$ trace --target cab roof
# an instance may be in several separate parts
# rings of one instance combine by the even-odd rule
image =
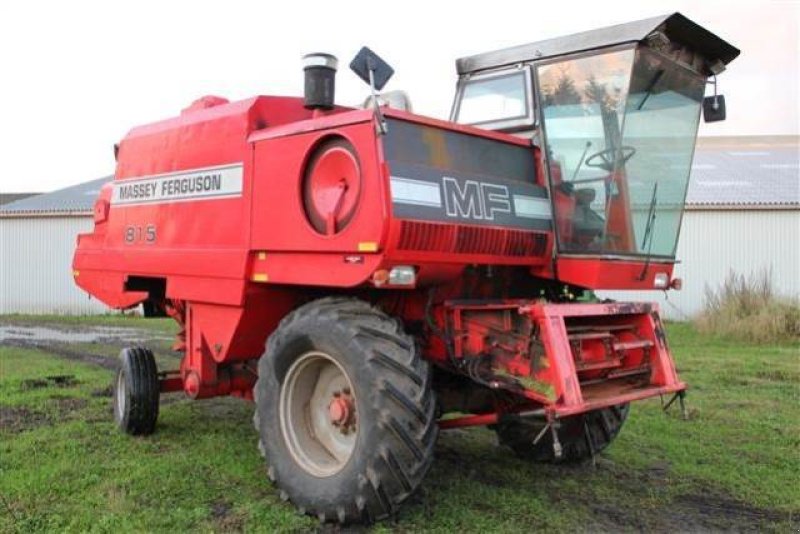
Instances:
[[[689,46],[711,63],[718,61],[728,64],[739,55],[740,51],[722,39],[677,12],[675,13],[578,33],[461,58],[456,61],[457,73],[461,75],[498,67],[617,45],[642,41],[654,31],[661,31],[671,40]]]

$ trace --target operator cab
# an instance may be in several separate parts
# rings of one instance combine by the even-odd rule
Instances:
[[[559,255],[594,255],[673,260],[677,242],[702,106],[708,121],[724,119],[724,100],[716,92],[716,77],[740,51],[677,12],[669,15],[458,59],[459,81],[450,120],[532,138],[534,144],[541,147],[549,183]],[[714,83],[714,95],[704,99],[706,83]]]

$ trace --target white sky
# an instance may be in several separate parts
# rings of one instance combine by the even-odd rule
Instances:
[[[385,89],[408,90],[416,113],[447,118],[456,80],[454,62],[458,57],[623,22],[679,11],[741,49],[742,54],[719,79],[726,98],[728,121],[701,125],[701,135],[798,134],[798,65],[800,2],[787,0],[737,1],[732,0],[547,2],[490,0],[451,2],[431,0],[291,2],[245,1],[190,2],[140,0],[125,2],[69,0],[57,2],[0,0],[0,192],[48,191],[114,173],[113,146],[132,126],[173,116],[199,96],[212,93],[234,100],[258,94],[302,95],[301,55],[322,50],[340,57],[336,103],[348,105],[363,101],[368,89],[345,66],[362,45],[367,44],[394,66],[396,73]]]

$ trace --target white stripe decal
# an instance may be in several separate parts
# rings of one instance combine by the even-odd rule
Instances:
[[[519,195],[513,195],[514,206],[514,210],[517,217],[537,219],[552,219],[551,207],[548,199]]]
[[[229,165],[189,170],[166,174],[125,179],[114,182],[111,203],[117,205],[155,204],[240,197],[242,193],[243,177],[243,164]]]
[[[403,204],[419,205],[423,206],[438,207],[442,206],[441,194],[439,185],[425,181],[395,176],[391,176],[390,181],[393,202]]]

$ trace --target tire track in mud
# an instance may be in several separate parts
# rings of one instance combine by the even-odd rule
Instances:
[[[25,405],[13,406],[0,406],[0,434],[5,433],[13,434],[37,428],[46,425],[53,425],[68,420],[74,413],[83,410],[88,404],[88,400],[83,398],[60,395],[53,395],[48,400],[51,406],[51,410],[45,411],[31,408]]]
[[[173,338],[138,328],[130,327],[110,327],[93,325],[80,328],[65,327],[58,325],[30,323],[0,322],[0,346],[37,350],[65,359],[97,366],[110,370],[115,370],[117,366],[117,357],[101,355],[70,348],[70,343],[89,343],[121,350],[124,346],[137,345],[158,345],[168,342]],[[163,355],[178,358],[177,354],[172,354],[168,351],[158,351]]]
[[[798,532],[800,511],[781,510],[749,503],[706,481],[696,479],[680,490],[675,489],[680,475],[673,472],[668,461],[657,461],[648,467],[631,468],[600,454],[594,467],[590,462],[574,465],[536,465],[516,459],[508,459],[509,450],[496,443],[496,438],[483,431],[473,429],[448,432],[440,437],[432,479],[425,486],[431,500],[425,508],[435,507],[453,484],[465,477],[487,488],[515,488],[519,491],[536,496],[557,509],[564,509],[564,502],[583,510],[593,521],[584,528],[586,532],[612,533],[623,532],[671,533],[676,532]],[[509,469],[531,470],[531,477],[525,481],[512,481]],[[468,437],[482,444],[479,448],[464,449],[461,444]],[[577,481],[577,486],[560,486],[559,480]]]
[[[662,505],[653,507],[638,507],[605,499],[598,500],[579,498],[597,520],[595,526],[599,532],[614,532],[627,529],[642,532],[664,533],[681,532],[761,532],[778,530],[782,524],[791,524],[797,516],[791,512],[757,506],[743,501],[718,488],[697,481],[694,489],[689,488],[684,492],[673,494],[668,490],[670,475],[669,462],[656,462],[648,468],[631,470],[609,459],[603,459],[598,463],[600,468],[612,474],[617,488],[633,494],[642,488],[648,488],[650,495],[662,501]]]
[[[110,358],[108,357],[70,350],[60,345],[37,342],[33,342],[16,339],[11,339],[3,342],[2,346],[12,347],[26,349],[37,350],[66,359],[98,366],[110,370],[115,370],[117,366],[116,358]]]

